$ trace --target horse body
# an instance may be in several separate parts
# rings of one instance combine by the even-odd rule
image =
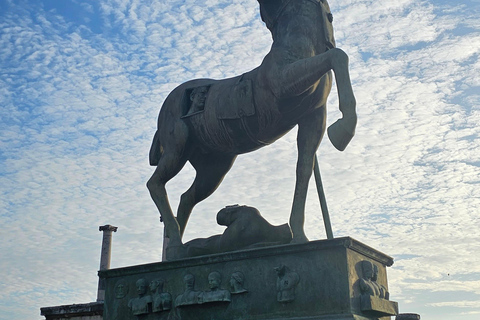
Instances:
[[[273,41],[272,48],[259,67],[240,76],[222,80],[198,79],[186,82],[175,89],[166,99],[160,111],[157,128],[150,154],[150,163],[158,167],[147,185],[165,223],[167,235],[175,251],[167,252],[171,259],[180,256],[181,237],[193,207],[214,192],[232,165],[237,155],[255,150],[273,142],[298,125],[298,148],[297,179],[290,221],[294,242],[308,241],[303,231],[304,213],[306,193],[313,166],[313,158],[325,131],[326,101],[332,85],[332,70],[336,76],[340,106],[345,119],[335,124],[335,132],[345,130],[349,137],[331,140],[340,149],[344,148],[353,134],[356,123],[355,102],[348,73],[348,58],[343,51],[334,48],[333,30],[331,24],[331,16],[326,0],[259,0],[263,19],[272,33]],[[192,186],[182,195],[176,219],[170,208],[164,184],[181,170],[186,161],[190,161],[197,173]],[[206,95],[198,111],[193,103],[196,88],[202,88]]]
[[[160,132],[172,126],[171,122],[173,118],[186,123],[189,130],[189,138],[192,142],[192,147],[199,148],[206,152],[217,152],[233,154],[237,155],[250,152],[274,142],[288,132],[297,124],[298,120],[313,110],[324,107],[331,84],[331,73],[326,74],[319,80],[319,84],[312,90],[290,99],[278,99],[272,94],[265,95],[265,91],[255,85],[259,83],[258,75],[262,67],[253,70],[241,76],[223,80],[203,79],[198,79],[187,82],[176,88],[165,102],[159,115],[158,126]],[[241,115],[233,116],[229,119],[222,118],[218,111],[226,107],[227,96],[232,93],[228,90],[235,86],[240,81],[253,81],[253,93],[249,108],[253,111],[251,115]],[[202,112],[189,116],[184,115],[187,110],[183,105],[186,93],[189,89],[208,85],[209,90],[204,109]],[[165,137],[165,134],[159,133],[159,136]],[[151,163],[156,164],[157,160]]]

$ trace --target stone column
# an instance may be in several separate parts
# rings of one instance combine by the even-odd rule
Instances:
[[[162,256],[162,261],[166,261],[166,252],[169,242],[170,239],[166,236],[166,229],[164,225],[163,239]]]
[[[112,231],[116,232],[118,228],[110,225],[99,226],[99,231],[103,231],[102,247],[101,251],[100,264],[100,270],[105,270],[110,268],[111,250]],[[97,301],[104,301],[105,297],[105,279],[99,279],[97,297]]]

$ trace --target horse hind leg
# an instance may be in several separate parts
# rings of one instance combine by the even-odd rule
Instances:
[[[175,135],[162,135],[171,139],[162,143],[162,153],[159,158],[157,166],[153,174],[147,183],[147,187],[165,225],[165,229],[166,235],[169,239],[169,246],[177,247],[182,245],[181,238],[177,221],[174,216],[169,202],[166,190],[165,185],[169,180],[178,174],[185,164],[187,159],[184,155],[187,134],[189,129],[180,127],[175,129]]]
[[[196,171],[196,176],[191,186],[181,197],[177,215],[177,219],[180,230],[180,235],[183,236],[187,222],[195,205],[207,198],[216,190],[225,176],[232,166],[236,157],[235,155],[204,155],[197,153],[190,158],[190,162]]]

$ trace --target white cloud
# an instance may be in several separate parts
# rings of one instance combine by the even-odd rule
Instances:
[[[3,72],[0,76],[0,222],[6,226],[0,236],[1,267],[5,274],[0,283],[0,309],[8,319],[33,318],[43,306],[88,302],[94,299],[101,237],[96,226],[110,223],[120,227],[113,241],[112,267],[160,261],[162,227],[144,184],[154,169],[148,166],[148,151],[162,101],[177,84],[195,77],[225,78],[243,73],[259,65],[271,43],[271,36],[260,20],[257,1],[122,1],[85,5],[85,26],[29,1],[7,3],[8,9],[0,14],[0,61]],[[470,308],[460,319],[474,319],[479,305],[472,302],[479,294],[478,220],[476,211],[479,205],[478,176],[479,68],[478,5],[448,6],[438,1],[330,1],[338,45],[350,54],[351,74],[358,103],[359,123],[356,137],[344,153],[335,151],[325,137],[318,154],[335,236],[351,236],[396,258],[394,266],[388,270],[392,298],[422,314],[422,318],[451,319],[451,313],[435,314],[433,308]],[[215,194],[194,209],[184,240],[221,233],[224,228],[214,225],[216,212],[224,206],[236,203],[256,206],[271,223],[279,225],[288,222],[295,180],[296,136],[295,129],[273,145],[247,155],[241,155]],[[313,180],[307,201],[306,232],[311,239],[326,238]],[[173,209],[177,207],[179,198],[192,182],[194,171],[189,165],[167,185]],[[339,117],[337,93],[333,89],[329,103],[328,124]],[[95,32],[90,29],[94,20],[102,23]]]
[[[429,304],[429,306],[438,307],[446,307],[467,308],[479,308],[480,306],[480,302],[478,301],[456,301],[452,302],[447,302],[433,303]],[[472,312],[468,312],[463,314],[479,314],[480,312],[476,311]]]

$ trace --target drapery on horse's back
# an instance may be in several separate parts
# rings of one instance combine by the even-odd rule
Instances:
[[[252,151],[266,144],[259,141],[257,136],[258,134],[258,119],[259,115],[255,101],[254,93],[257,73],[257,68],[251,71],[236,77],[220,80],[213,80],[209,86],[204,109],[200,112],[183,116],[182,119],[187,124],[191,136],[194,141],[208,152],[219,152],[231,154],[239,154]]]

